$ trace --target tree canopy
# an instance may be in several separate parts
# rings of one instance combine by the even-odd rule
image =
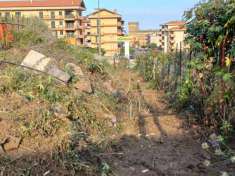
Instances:
[[[216,58],[217,62],[223,67],[225,64],[225,57],[235,57],[235,39],[234,41],[235,35],[235,0],[208,0],[208,1],[200,3],[188,11],[185,12],[184,16],[187,22],[187,31],[188,35],[187,40],[191,46],[193,50],[200,50],[206,53],[208,57],[212,57]]]

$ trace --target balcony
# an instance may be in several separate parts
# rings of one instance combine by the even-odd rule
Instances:
[[[65,30],[76,30],[76,28],[74,24],[75,23],[70,23],[72,24],[66,24],[65,26]]]
[[[66,21],[73,21],[77,19],[78,19],[78,17],[72,14],[66,14],[64,18]]]
[[[168,43],[170,43],[170,45],[174,45],[175,42],[172,40]]]
[[[66,35],[66,37],[71,38],[75,38],[75,32],[67,32]]]
[[[62,16],[52,16],[48,15],[44,15],[40,17],[41,19],[48,20],[53,20],[51,19],[56,20],[62,20],[65,18]]]
[[[50,28],[53,30],[64,30],[64,27],[59,25],[54,26],[56,27]]]
[[[122,32],[121,30],[117,32],[117,35],[122,36],[124,35],[123,30]]]

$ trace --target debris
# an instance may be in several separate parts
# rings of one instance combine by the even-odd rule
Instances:
[[[202,143],[201,147],[202,145],[202,149],[206,150],[210,148],[209,147],[208,143],[204,142],[205,143]]]
[[[232,163],[235,163],[235,156],[232,156],[230,159]]]
[[[146,173],[149,172],[149,169],[144,169],[146,170],[142,170],[142,173]]]
[[[226,172],[221,172],[221,176],[228,176],[230,175]]]
[[[209,167],[211,164],[212,163],[208,160],[205,160],[203,163],[204,166]]]
[[[40,53],[33,50],[32,49],[24,59],[22,63],[21,64],[21,65],[33,68],[40,71],[45,71],[47,70],[49,65],[52,64],[52,59],[47,57],[44,55]]]
[[[33,69],[33,70],[43,72],[48,74],[54,77],[63,82],[67,83],[70,79],[71,78],[68,74],[61,70],[56,66],[52,63],[54,63],[54,59],[47,57],[44,55],[36,51],[33,50],[32,49],[24,59],[20,66],[22,66]]]
[[[50,174],[52,172],[50,170],[46,171],[43,175],[44,176],[46,176]]]

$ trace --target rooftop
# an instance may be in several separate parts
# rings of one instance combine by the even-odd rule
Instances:
[[[100,12],[105,11],[118,16],[118,17],[122,17],[121,16],[115,9],[114,11],[103,8],[99,8],[101,9],[96,9],[95,11],[88,15],[88,17],[90,17]]]
[[[164,24],[165,25],[185,25],[185,22],[183,21],[170,21]]]
[[[0,1],[0,8],[12,8],[29,7],[79,7],[77,8],[81,7],[85,8],[85,5],[83,0],[20,0],[11,0],[7,1]]]

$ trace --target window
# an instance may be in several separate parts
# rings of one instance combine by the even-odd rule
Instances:
[[[70,23],[66,23],[66,28],[74,28],[74,23],[72,22],[68,22]]]
[[[39,12],[39,18],[41,18],[42,19],[44,15],[43,16],[43,12]]]
[[[61,11],[59,11],[59,16],[62,16],[63,14],[63,12]]]
[[[67,37],[74,37],[74,32],[67,32]]]
[[[59,22],[60,26],[63,26],[63,21],[61,21]]]
[[[54,19],[55,19],[55,12],[53,12],[55,11],[51,12],[51,18]]]
[[[51,28],[54,29],[55,27],[55,21],[51,21]]]
[[[60,35],[63,35],[63,31],[60,31]]]
[[[65,11],[65,16],[69,18],[74,17],[73,12],[74,11],[68,10]]]
[[[21,15],[21,12],[15,12],[15,16],[18,17],[22,16]]]
[[[6,18],[10,18],[10,12],[6,12],[5,15]]]

